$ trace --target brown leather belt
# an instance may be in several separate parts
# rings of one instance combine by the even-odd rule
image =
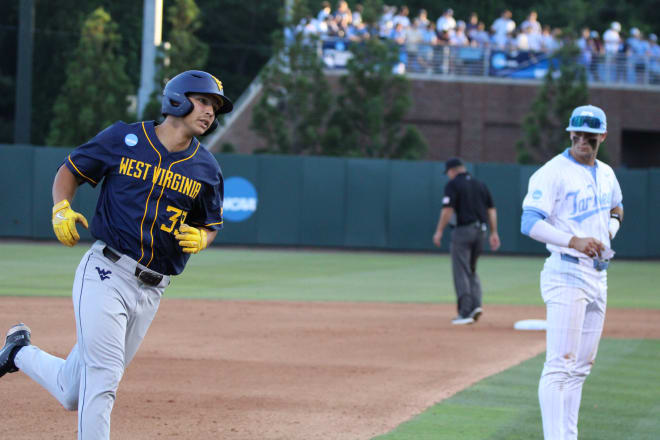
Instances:
[[[159,285],[163,278],[163,275],[154,272],[148,271],[143,270],[136,266],[135,272],[135,276],[141,281],[145,284],[151,286],[155,286]],[[102,251],[103,255],[111,261],[115,263],[122,257],[107,246],[105,246]]]

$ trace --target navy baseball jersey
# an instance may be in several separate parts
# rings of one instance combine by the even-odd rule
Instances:
[[[161,144],[156,135],[153,121],[129,124],[119,121],[104,130],[91,140],[75,149],[65,160],[65,164],[73,174],[94,187],[103,180],[95,214],[91,224],[91,233],[94,238],[101,240],[113,248],[131,257],[148,268],[166,275],[175,275],[182,272],[189,257],[183,253],[175,237],[181,223],[217,230],[222,228],[223,179],[220,167],[212,155],[194,137],[188,149],[177,152],[170,152]]]

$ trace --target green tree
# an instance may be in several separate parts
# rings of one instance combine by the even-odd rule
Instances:
[[[161,116],[161,98],[163,89],[167,81],[179,73],[189,70],[204,70],[209,54],[209,46],[194,35],[201,28],[200,11],[194,0],[176,0],[166,9],[166,19],[170,27],[167,38],[159,47],[157,58],[157,66],[155,82],[156,86],[144,111],[142,118],[146,120],[158,120]]]
[[[94,136],[99,130],[121,119],[129,119],[127,96],[134,91],[126,72],[124,56],[120,55],[121,45],[121,38],[117,31],[117,26],[103,8],[97,8],[84,23],[79,43],[67,67],[66,79],[55,102],[53,111],[54,115],[47,138],[47,144],[70,146],[82,143]]]
[[[588,91],[584,66],[576,62],[579,49],[572,44],[568,44],[558,52],[556,58],[550,59],[550,67],[529,112],[523,120],[523,138],[517,142],[518,162],[524,164],[536,164],[545,162],[564,150],[568,145],[568,137],[565,129],[573,109],[578,106],[588,104]],[[602,146],[598,158],[604,158],[605,151]],[[555,60],[559,65],[559,70],[555,66]]]
[[[304,36],[302,32],[293,31],[294,25],[310,15],[302,0],[295,0],[289,13],[290,18],[283,17],[286,31],[275,36],[275,55],[271,63],[262,72],[263,95],[253,112],[252,127],[266,142],[266,147],[258,152],[293,154],[321,154],[321,141],[323,134],[325,121],[331,105],[332,95],[323,71],[322,61],[317,53],[318,39]]]
[[[412,103],[410,95],[410,82],[405,76],[394,74],[392,68],[398,61],[398,47],[384,43],[377,38],[368,40],[365,44],[352,46],[353,56],[347,64],[348,74],[342,77],[340,81],[343,89],[338,97],[336,108],[329,122],[323,141],[323,153],[327,155],[414,159],[421,158],[427,150],[426,142],[416,128],[404,125],[403,120]]]

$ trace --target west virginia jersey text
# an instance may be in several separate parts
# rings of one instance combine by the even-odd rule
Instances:
[[[196,197],[201,189],[201,183],[197,181],[157,166],[153,168],[152,164],[147,163],[134,159],[122,157],[119,168],[119,173],[125,175],[146,181],[149,177],[153,183],[184,194],[192,198]],[[150,170],[152,171],[150,176]]]

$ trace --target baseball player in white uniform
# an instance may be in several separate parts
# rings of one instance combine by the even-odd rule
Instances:
[[[578,437],[577,423],[583,384],[594,362],[604,323],[607,295],[607,267],[614,254],[610,246],[623,218],[622,193],[612,168],[595,157],[607,134],[606,116],[602,109],[591,105],[577,107],[573,112],[567,130],[570,134],[571,147],[550,160],[532,175],[523,204],[521,232],[546,244],[551,254],[546,260],[541,275],[541,293],[547,309],[546,359],[539,384],[539,397],[545,440],[572,440]]]

